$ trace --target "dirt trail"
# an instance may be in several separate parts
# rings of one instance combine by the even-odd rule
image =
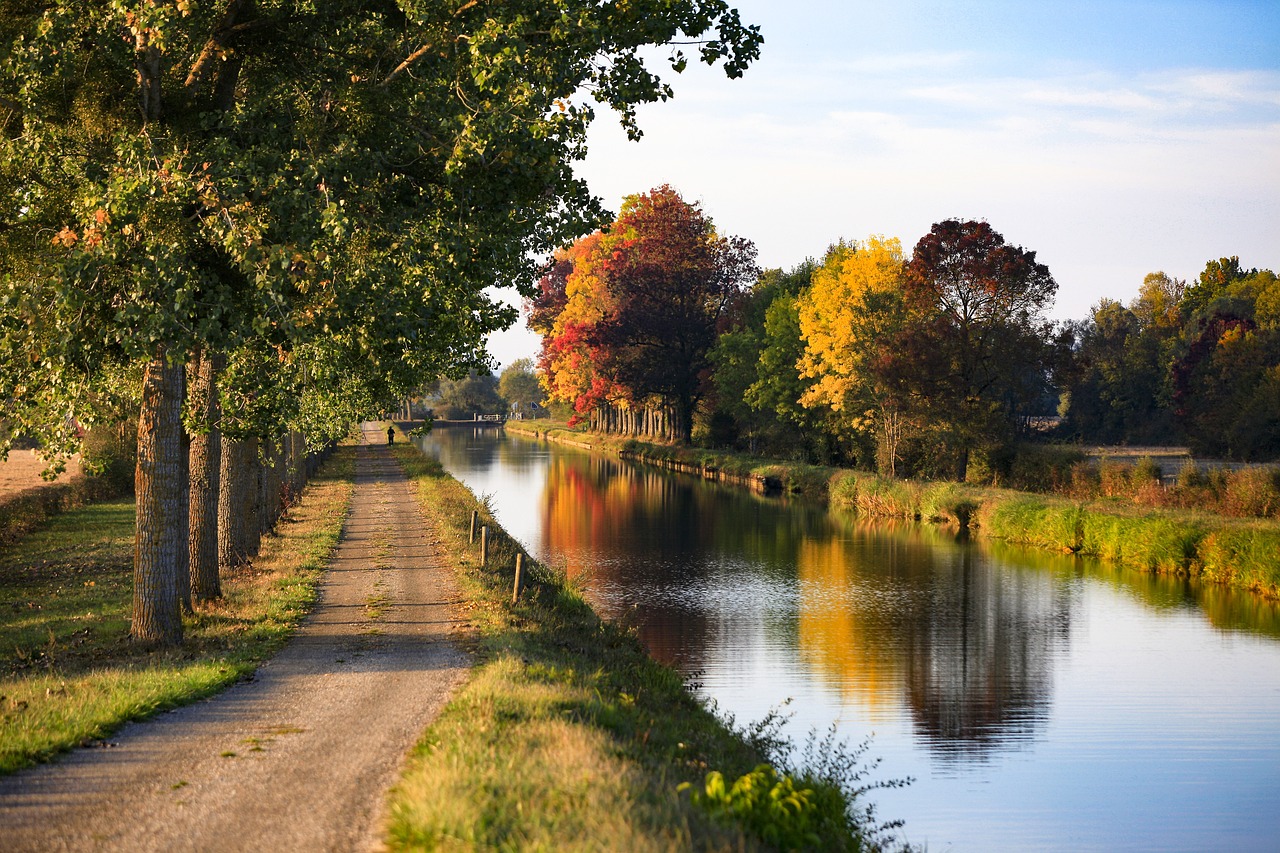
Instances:
[[[403,473],[385,447],[385,434],[372,429],[359,449],[352,507],[316,609],[288,646],[260,670],[253,682],[238,685],[216,697],[122,729],[105,748],[80,749],[56,763],[0,779],[0,848],[7,850],[233,850],[308,851],[378,849],[386,794],[408,749],[466,675],[468,659],[451,637],[461,626],[452,578],[433,534],[426,528]]]

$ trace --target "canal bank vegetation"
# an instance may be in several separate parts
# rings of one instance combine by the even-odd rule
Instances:
[[[180,648],[166,648],[129,639],[136,513],[133,498],[108,500],[60,514],[19,541],[0,548],[0,774],[44,761],[69,748],[100,742],[123,724],[208,696],[251,674],[263,660],[276,652],[313,603],[319,579],[339,535],[352,489],[354,447],[341,447],[304,489],[299,502],[289,508],[252,562],[222,575],[222,599],[200,603],[184,619],[185,640]]]
[[[518,849],[737,850],[766,849],[869,850],[894,846],[886,827],[878,827],[864,797],[870,785],[862,754],[827,739],[810,748],[813,763],[794,767],[789,748],[779,739],[777,718],[736,731],[695,699],[675,672],[649,658],[631,629],[599,618],[569,578],[551,568],[527,561],[527,583],[512,604],[514,564],[519,547],[501,530],[486,505],[406,442],[393,449],[414,483],[422,507],[455,560],[477,663],[471,678],[422,737],[391,797],[388,842],[392,849]],[[477,543],[470,541],[472,511],[489,531],[488,563],[482,566]]]
[[[947,525],[965,532],[1019,544],[1103,559],[1143,571],[1197,576],[1204,580],[1244,589],[1275,599],[1280,595],[1280,474],[1274,468],[1202,473],[1193,468],[1184,469],[1168,488],[1161,483],[1161,472],[1148,459],[1129,464],[1106,461],[1092,463],[1066,449],[1054,457],[1075,460],[1066,466],[1067,478],[1045,475],[1041,481],[1066,483],[1060,492],[1048,494],[954,482],[890,479],[868,472],[755,458],[731,453],[673,445],[641,443],[625,437],[582,432],[547,422],[507,423],[509,431],[599,450],[720,481],[776,484],[790,492],[809,495],[870,517],[905,519]],[[1232,507],[1240,514],[1234,517],[1193,508],[1201,489],[1222,497],[1204,500],[1204,507]]]

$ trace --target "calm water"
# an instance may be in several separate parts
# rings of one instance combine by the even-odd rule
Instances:
[[[790,697],[795,737],[834,722],[851,742],[874,733],[870,754],[882,758],[878,778],[914,777],[910,787],[874,793],[880,819],[905,819],[905,837],[934,851],[1047,850],[1280,850],[1280,611],[1251,597],[1040,552],[963,542],[929,527],[872,525],[798,501],[781,501],[494,431],[441,430],[421,442],[478,495],[489,495],[503,526],[541,560],[584,575],[600,611],[633,621],[652,654],[700,682],[702,692],[742,721],[757,719]]]

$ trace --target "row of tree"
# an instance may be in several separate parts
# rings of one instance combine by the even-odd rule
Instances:
[[[1237,257],[1210,261],[1192,284],[1158,272],[1147,275],[1136,297],[1127,305],[1109,298],[1096,305],[1086,320],[1068,325],[1077,356],[1060,381],[1064,393],[1061,408],[1067,433],[1097,443],[1165,444],[1187,442],[1199,452],[1239,460],[1280,460],[1280,284],[1274,271],[1242,268]]]
[[[572,171],[584,153],[593,100],[616,110],[633,136],[636,105],[672,95],[643,59],[648,46],[691,44],[697,58],[737,77],[758,54],[761,38],[722,0],[521,0],[424,4],[390,0],[213,0],[209,2],[0,0],[0,396],[9,435],[26,430],[54,454],[78,450],[78,428],[136,404],[138,509],[133,636],[173,644],[182,637],[180,586],[187,567],[191,465],[187,443],[217,428],[225,440],[260,441],[303,432],[313,447],[346,431],[353,419],[390,408],[429,378],[485,367],[484,337],[514,320],[515,312],[485,295],[495,283],[529,291],[538,275],[536,258],[604,221],[603,208]],[[688,59],[673,45],[668,62],[678,72]]]
[[[666,186],[629,198],[614,224],[555,254],[526,309],[529,326],[544,337],[538,368],[549,395],[601,430],[688,441],[696,419],[711,444],[878,469],[889,476],[996,477],[1010,466],[1018,444],[1062,418],[1055,437],[1103,443],[1170,443],[1187,439],[1201,451],[1241,458],[1280,456],[1280,290],[1271,271],[1243,270],[1235,258],[1211,262],[1193,287],[1154,273],[1130,307],[1104,300],[1086,321],[1055,324],[1046,317],[1058,286],[1035,252],[1010,244],[985,221],[937,222],[906,256],[899,240],[877,236],[833,245],[821,260],[759,273],[750,242],[720,235],[702,211]]]

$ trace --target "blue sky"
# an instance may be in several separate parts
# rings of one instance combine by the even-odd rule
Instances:
[[[644,140],[631,144],[611,117],[601,112],[581,174],[614,210],[623,196],[669,182],[713,217],[721,231],[754,240],[763,266],[789,268],[841,238],[897,235],[908,249],[937,221],[951,217],[986,219],[1011,242],[1036,251],[1060,284],[1054,318],[1080,318],[1103,297],[1128,301],[1151,270],[1193,280],[1208,259],[1237,254],[1245,266],[1280,270],[1280,0],[1052,2],[903,0],[897,2],[738,0],[743,20],[761,25],[765,40],[761,58],[739,81],[702,66],[672,77],[676,99],[640,110]],[[490,351],[502,363],[537,352],[537,338],[519,328],[492,338]]]

